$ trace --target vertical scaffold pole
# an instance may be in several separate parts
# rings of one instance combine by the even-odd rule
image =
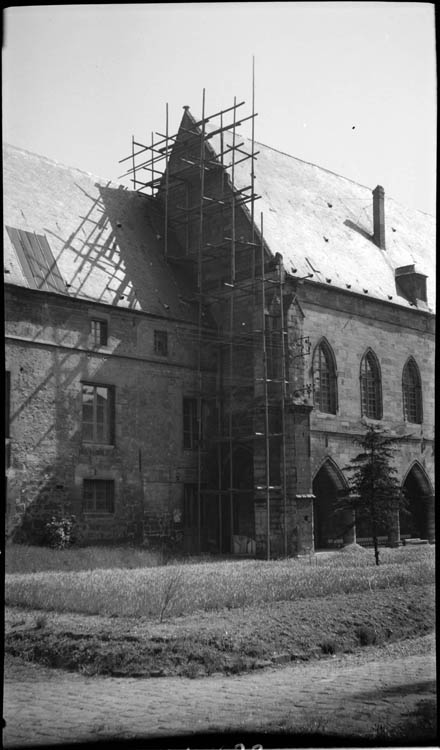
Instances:
[[[198,552],[201,553],[201,483],[202,461],[202,421],[203,417],[202,408],[202,325],[203,321],[202,274],[203,232],[204,228],[203,224],[205,179],[205,90],[203,88],[202,105],[202,121],[200,149],[200,189],[199,222],[198,250],[197,269],[198,311],[198,390],[197,407],[198,429],[197,472],[197,514],[198,520],[197,524],[198,534],[197,542]]]
[[[164,221],[164,255],[166,260],[168,253],[168,203],[169,199],[168,195],[169,189],[169,170],[168,166],[169,144],[169,128],[168,107],[168,103],[166,103],[166,129],[165,134],[166,138],[165,153],[165,198]]]
[[[286,558],[288,553],[287,520],[287,491],[286,444],[286,394],[287,376],[286,365],[285,326],[284,303],[283,293],[284,291],[284,270],[281,258],[279,264],[279,283],[280,305],[281,349],[281,376],[282,380],[281,401],[282,463],[282,483],[284,530],[284,554]]]
[[[151,170],[151,195],[154,196],[154,187],[155,171],[154,167],[155,163],[154,140],[154,135],[152,131],[151,134],[151,164],[150,162]]]
[[[251,242],[254,243],[255,237],[255,230],[254,223],[255,219],[254,212],[255,171],[255,129],[254,125],[255,117],[255,58],[253,55],[252,62],[252,109],[251,132],[251,214]],[[252,244],[251,251],[251,257],[252,261],[251,274],[252,282],[255,283],[255,269],[256,261],[255,254],[256,254],[254,246]]]
[[[265,287],[264,250],[263,227],[263,215],[261,212],[260,218],[261,254],[261,294],[262,298],[261,302],[262,310],[262,335],[263,369],[264,403],[265,428],[264,430],[265,438],[265,466],[266,482],[265,486],[266,492],[266,514],[267,536],[266,546],[267,548],[267,559],[270,560],[271,556],[270,533],[270,455],[269,432],[268,384],[267,351],[266,339],[265,298]]]
[[[231,186],[232,193],[231,200],[231,265],[230,269],[231,275],[230,310],[229,353],[229,391],[230,395],[229,404],[229,498],[230,530],[230,550],[232,554],[234,550],[233,543],[233,538],[234,526],[233,521],[234,509],[233,505],[234,501],[233,487],[234,483],[233,436],[233,352],[234,312],[234,294],[236,271],[236,260],[235,255],[236,251],[235,242],[236,227],[235,198],[235,179],[236,135],[236,97],[234,97],[232,140]]]

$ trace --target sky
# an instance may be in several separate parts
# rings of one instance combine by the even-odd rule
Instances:
[[[255,59],[255,140],[373,188],[381,183],[386,193],[405,205],[435,215],[436,161],[436,71],[434,4],[403,2],[368,2],[157,3],[9,7],[4,10],[3,67],[3,141],[105,178],[118,180],[125,167],[117,162],[131,152],[131,138],[150,144],[152,132],[164,132],[166,103],[169,111],[169,133],[177,131],[185,104],[199,118],[205,89],[205,113],[213,113],[243,99],[252,110],[252,60]],[[243,126],[243,134],[250,134],[249,126]]]

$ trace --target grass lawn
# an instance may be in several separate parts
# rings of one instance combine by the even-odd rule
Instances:
[[[180,674],[190,676],[220,672],[234,673],[294,659],[308,659],[425,634],[434,628],[434,549],[430,547],[381,550],[382,566],[375,567],[373,551],[354,546],[342,551],[301,559],[266,562],[251,560],[176,563],[164,566],[155,565],[153,556],[140,550],[114,550],[113,566],[109,548],[94,555],[84,550],[44,551],[43,571],[22,572],[33,558],[28,549],[9,551],[6,560],[6,652],[29,660],[91,674],[136,675]],[[53,570],[55,557],[60,570]],[[33,556],[34,567],[38,560],[38,553]]]

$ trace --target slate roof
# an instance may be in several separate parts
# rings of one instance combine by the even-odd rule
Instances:
[[[176,275],[163,258],[162,240],[157,236],[163,234],[163,223],[152,201],[147,197],[79,170],[65,166],[38,155],[7,145],[3,155],[4,222],[6,227],[31,233],[46,239],[59,273],[58,282],[51,287],[49,282],[39,287],[78,298],[92,300],[114,306],[144,311],[165,317],[196,321],[196,306],[188,302],[194,290],[180,270]],[[4,256],[5,282],[35,289],[23,252],[18,253],[11,239],[16,233],[4,230]]]
[[[385,193],[386,250],[381,250],[371,239],[373,232],[373,208],[372,189],[322,168],[256,142],[255,191],[261,198],[255,202],[255,217],[264,212],[264,238],[272,253],[281,252],[286,270],[299,278],[313,273],[311,280],[383,300],[407,307],[410,303],[396,293],[395,268],[416,263],[416,270],[427,275],[427,304],[432,311],[435,307],[435,218],[423,212],[403,206]],[[235,184],[238,190],[250,185],[250,161],[245,161],[235,167]],[[237,132],[237,142],[245,142],[241,149],[251,153],[251,141]],[[214,136],[209,141],[218,155],[220,151],[220,136]],[[224,150],[233,142],[230,130],[224,137]]]

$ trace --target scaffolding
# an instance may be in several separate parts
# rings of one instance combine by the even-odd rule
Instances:
[[[255,148],[255,89],[253,72],[251,113],[240,117],[246,102],[234,100],[232,106],[207,116],[205,109],[205,89],[202,96],[201,119],[195,120],[187,106],[179,131],[169,134],[168,103],[165,115],[165,132],[152,134],[149,146],[132,138],[131,154],[119,162],[129,163],[123,176],[130,179],[134,190],[150,196],[160,203],[163,217],[162,231],[164,256],[171,265],[187,265],[196,281],[197,330],[193,341],[197,348],[197,552],[203,551],[202,526],[202,504],[208,504],[211,515],[216,497],[217,548],[221,552],[234,552],[237,509],[243,501],[264,503],[266,516],[266,557],[271,558],[271,514],[274,501],[281,505],[284,555],[288,554],[287,523],[287,443],[286,414],[289,386],[289,356],[285,309],[285,275],[281,260],[275,263],[265,244],[262,213],[257,229],[255,217],[255,165],[258,154]],[[206,354],[215,349],[217,365],[215,386],[206,374]],[[239,136],[238,128],[248,120],[251,125],[250,151]],[[210,430],[206,430],[204,416],[206,403],[214,415]],[[247,473],[243,480],[243,456],[247,456]],[[240,185],[236,181],[238,166],[241,174]],[[248,179],[243,179],[244,170],[248,170]]]

